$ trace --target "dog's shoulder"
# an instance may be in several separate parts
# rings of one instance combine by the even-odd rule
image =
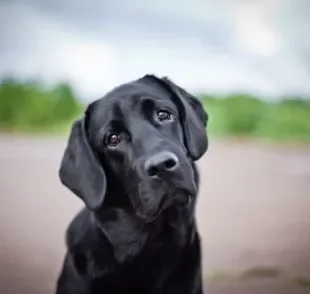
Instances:
[[[66,234],[66,244],[68,248],[69,249],[77,246],[82,242],[84,242],[85,238],[87,235],[91,235],[93,230],[94,230],[93,225],[91,221],[91,213],[86,209],[84,208],[78,212],[72,220],[67,229]]]
[[[71,251],[86,252],[90,251],[96,247],[100,244],[104,248],[105,243],[107,243],[102,233],[99,229],[94,220],[92,212],[87,209],[88,208],[84,208],[78,212],[69,225],[66,234],[66,245],[68,250]]]
[[[86,208],[84,208],[74,217],[69,226],[66,233],[66,243],[69,256],[73,262],[73,266],[79,273],[91,275],[92,277],[103,274],[114,267],[115,261],[113,255],[113,251],[107,239],[97,226],[92,213]]]

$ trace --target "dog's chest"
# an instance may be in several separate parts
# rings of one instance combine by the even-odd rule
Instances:
[[[184,243],[187,238],[187,234],[182,231],[184,230],[179,231],[180,227],[176,228],[172,227],[167,227],[165,230],[155,231],[147,238],[146,242],[138,254],[129,258],[121,264],[116,264],[111,272],[103,277],[96,279],[93,283],[93,293],[101,293],[102,289],[111,290],[104,292],[117,294],[128,293],[136,293],[151,294],[160,292],[160,289],[165,285],[169,278],[179,267],[182,260],[182,253],[185,249]],[[130,244],[128,244],[127,250],[130,250]]]
[[[102,289],[105,289],[105,293],[125,294],[130,293],[140,294],[138,293],[149,294],[157,293],[165,284],[167,280],[169,280],[170,275],[173,274],[178,267],[182,259],[181,250],[179,249],[166,248],[166,250],[154,251],[153,253],[143,254],[140,255],[131,262],[119,266],[110,274],[96,280],[93,283],[92,289],[94,294],[102,293]]]

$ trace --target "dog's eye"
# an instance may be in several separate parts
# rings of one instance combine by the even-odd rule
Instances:
[[[119,144],[121,140],[119,135],[115,134],[111,134],[108,138],[108,142],[109,146],[115,147]]]
[[[170,113],[167,111],[161,110],[157,112],[157,116],[159,120],[159,121],[163,122],[161,121],[168,121],[172,120],[172,116],[171,113]]]

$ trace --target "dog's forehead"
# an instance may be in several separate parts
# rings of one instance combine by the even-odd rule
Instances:
[[[138,81],[131,83],[122,85],[116,88],[106,95],[105,99],[108,106],[112,108],[118,106],[121,108],[126,108],[127,112],[129,107],[131,108],[136,106],[137,104],[141,103],[143,97],[148,97],[160,101],[169,99],[167,92],[160,88],[155,85],[151,85],[145,84]]]
[[[132,113],[132,114],[140,110],[140,106],[144,98],[150,98],[156,101],[170,101],[169,96],[166,91],[155,86],[142,84],[138,82],[133,83],[125,84],[118,87],[114,89],[104,96],[104,97],[97,101],[95,109],[95,117],[104,119],[105,120],[109,120],[116,117],[120,118],[125,117]]]

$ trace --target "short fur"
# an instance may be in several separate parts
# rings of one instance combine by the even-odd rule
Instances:
[[[89,105],[83,117],[74,123],[61,164],[59,175],[62,183],[85,202],[85,206],[72,221],[67,231],[66,239],[67,251],[57,286],[57,294],[161,294],[195,294],[202,293],[202,282],[200,241],[195,222],[195,208],[199,183],[199,175],[195,163],[205,152],[208,144],[206,132],[207,116],[199,100],[166,78],[158,78],[152,75],[146,75],[138,80],[119,86],[100,99]],[[179,162],[176,168],[154,175],[147,172],[146,163],[164,153],[174,154]],[[116,146],[109,146],[108,141],[110,133],[117,133],[122,141]],[[161,109],[172,114],[168,121],[158,121],[158,113]]]

